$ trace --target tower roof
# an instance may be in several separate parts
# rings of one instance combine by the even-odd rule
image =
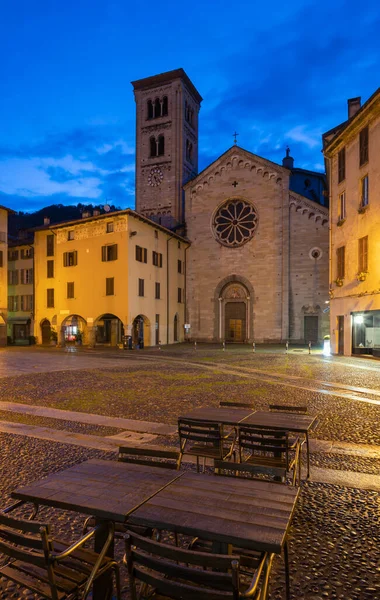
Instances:
[[[131,82],[135,90],[140,90],[147,89],[170,82],[176,79],[182,79],[193,94],[198,102],[200,103],[203,99],[186,73],[182,68],[177,69],[166,72],[156,75],[134,81]]]

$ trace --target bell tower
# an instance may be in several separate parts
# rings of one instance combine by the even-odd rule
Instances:
[[[184,223],[184,198],[183,185],[198,173],[198,115],[202,98],[183,69],[178,69],[132,82],[136,105],[136,211],[170,228],[174,228]]]

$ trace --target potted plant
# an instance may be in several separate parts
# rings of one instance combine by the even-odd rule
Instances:
[[[76,335],[75,344],[79,346],[82,345],[82,334],[79,330]]]
[[[58,335],[57,331],[53,328],[51,328],[50,335],[50,345],[55,346],[57,343],[58,339]]]
[[[344,283],[344,280],[343,279],[338,277],[335,281],[335,282],[338,287],[342,287]]]

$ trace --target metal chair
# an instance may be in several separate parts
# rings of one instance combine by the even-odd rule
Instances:
[[[135,464],[138,464],[178,470],[180,465],[180,454],[178,450],[168,450],[151,446],[147,446],[142,446],[137,447],[129,446],[120,446],[118,453],[118,460],[124,462]]]
[[[299,485],[301,480],[300,464],[300,443],[298,437],[294,443],[290,443],[287,431],[271,430],[267,428],[255,426],[246,426],[240,425],[239,430],[238,445],[240,462],[246,462],[253,465],[264,474],[270,474],[281,478],[281,480],[286,481],[287,473],[292,472],[292,484],[296,485],[298,471]]]
[[[203,470],[205,470],[205,463],[207,458],[219,460],[227,460],[234,454],[234,446],[236,438],[236,430],[234,429],[226,435],[223,434],[223,428],[221,424],[185,419],[179,419],[178,423],[178,427],[180,446],[180,465],[184,454],[196,456],[197,466],[197,470],[199,473],[199,458],[203,458]],[[188,446],[189,443],[194,445]]]
[[[269,405],[270,412],[277,412],[297,414],[308,414],[308,406],[280,405],[273,405]],[[307,457],[307,478],[311,477],[310,476],[310,451],[309,436],[307,431],[304,435],[301,434],[299,438],[301,447],[301,452],[304,444],[306,441]],[[290,438],[290,443],[295,442],[296,438]]]
[[[84,544],[94,537],[96,533],[102,528],[106,534],[107,525],[96,526],[73,544],[58,540],[52,538],[50,525],[31,520],[25,520],[8,514],[25,503],[20,501],[0,512],[0,552],[8,557],[6,562],[0,569],[0,576],[11,580],[23,587],[29,589],[41,598],[52,600],[85,600],[88,596],[93,583],[96,579],[110,570],[114,573],[118,600],[121,600],[119,569],[117,562],[106,556],[108,550],[113,540],[113,526],[109,527],[106,541],[100,553],[83,548]]]
[[[219,407],[241,408],[255,409],[254,408],[254,406],[250,403],[243,402],[227,401],[220,401],[219,403]]]
[[[251,579],[249,587],[243,590],[242,575],[239,556],[198,552],[152,541],[128,531],[126,538],[126,552],[123,561],[128,570],[131,595],[132,600],[143,597],[147,598],[157,594],[161,597],[179,600],[191,600],[197,598],[204,600],[237,600],[248,598],[263,600],[267,598],[269,577],[274,554],[262,553],[254,571],[251,575]],[[140,582],[140,589],[138,594],[138,582]]]

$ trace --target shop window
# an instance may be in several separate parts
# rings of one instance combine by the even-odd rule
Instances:
[[[111,244],[113,245],[108,245],[102,246],[102,261],[105,262],[117,260],[118,256],[118,248],[117,244]]]

